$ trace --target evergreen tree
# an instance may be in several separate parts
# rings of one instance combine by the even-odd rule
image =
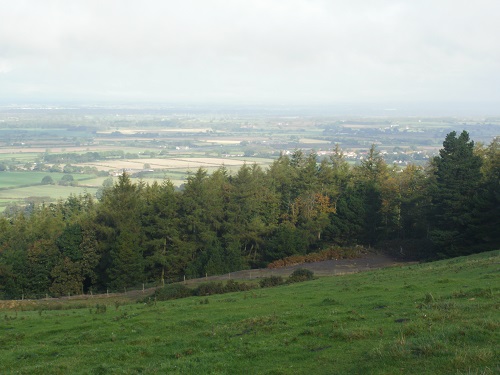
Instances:
[[[181,224],[183,228],[183,232],[186,241],[194,244],[196,248],[202,248],[204,243],[215,239],[216,234],[211,231],[208,217],[206,211],[207,196],[205,186],[205,182],[208,178],[207,170],[199,168],[195,174],[187,177],[187,182],[184,186],[183,192],[180,204],[180,210]]]
[[[141,218],[141,224],[143,228],[145,236],[145,250],[144,255],[146,262],[146,268],[149,280],[159,281],[163,283],[166,281],[177,281],[183,273],[190,259],[190,255],[185,251],[185,247],[180,239],[178,210],[179,200],[178,195],[175,191],[174,185],[169,180],[165,180],[161,185],[155,182],[150,186],[146,186],[143,193],[144,205],[144,209]]]
[[[476,205],[480,191],[482,158],[474,153],[474,142],[470,140],[468,132],[464,131],[459,135],[454,131],[447,135],[443,143],[443,147],[439,152],[439,156],[435,157],[433,161],[435,165],[435,184],[433,188],[432,195],[431,238],[435,245],[438,252],[451,256],[461,255],[470,252],[470,246],[477,242],[477,232],[473,225],[479,213]]]
[[[278,200],[276,195],[269,188],[266,183],[265,175],[261,168],[255,164],[251,167],[245,164],[239,169],[237,174],[231,180],[232,189],[229,198],[227,218],[228,224],[228,233],[226,236],[226,242],[228,246],[234,250],[238,244],[241,248],[241,255],[245,257],[254,264],[260,261],[262,256],[261,251],[263,242],[276,226],[278,218]]]
[[[428,181],[424,169],[414,165],[408,165],[398,176],[398,180],[401,200],[400,211],[401,218],[400,223],[400,232],[397,236],[402,239],[410,239],[425,238],[427,234],[427,223],[425,215],[429,205],[428,188]]]
[[[132,183],[128,175],[124,172],[112,189],[106,190],[96,216],[96,220],[98,232],[98,239],[102,252],[100,276],[104,278],[103,285],[118,289],[139,284],[144,281],[144,268],[143,249],[144,235],[141,224],[142,203],[141,198],[142,184],[138,185]]]
[[[372,145],[366,158],[362,160],[361,164],[357,169],[357,178],[363,191],[364,199],[364,230],[363,241],[367,244],[372,246],[383,237],[383,225],[388,222],[384,219],[383,204],[382,185],[388,177],[388,169],[384,160],[380,154],[376,149],[375,145]]]
[[[362,185],[358,180],[358,176],[353,171],[348,164],[340,147],[336,145],[328,161],[328,165],[321,164],[320,175],[322,178],[323,184],[327,186],[327,190],[331,196],[332,202],[335,212],[330,214],[330,221],[328,225],[325,229],[324,238],[329,241],[344,245],[350,245],[358,243],[362,237],[365,212],[364,209],[364,196]]]
[[[500,159],[500,137],[495,137],[488,147],[484,148],[482,155],[484,162],[481,170],[482,172],[481,194],[477,196],[477,211],[481,214],[474,223],[477,229],[477,233],[478,245],[482,248],[490,250],[500,247]]]
[[[89,290],[98,284],[98,276],[96,272],[96,268],[98,265],[101,257],[96,236],[96,231],[93,224],[93,218],[92,215],[82,228],[82,240],[79,246],[82,257],[79,262],[80,270],[83,280],[83,288],[84,292]]]
[[[292,164],[290,158],[286,155],[280,154],[279,158],[272,163],[266,173],[267,184],[276,195],[279,200],[279,209],[280,213],[284,213],[288,212],[289,208],[296,196],[293,185],[295,180],[297,179],[297,170]]]

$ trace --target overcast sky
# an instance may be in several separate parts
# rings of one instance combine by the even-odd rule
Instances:
[[[60,0],[0,0],[0,100],[5,102],[61,100],[87,101],[143,101],[172,103],[325,104],[343,102],[429,102],[500,103],[500,0],[329,0],[133,0]]]

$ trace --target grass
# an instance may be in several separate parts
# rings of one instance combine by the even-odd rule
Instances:
[[[0,162],[5,161],[10,161],[14,159],[18,162],[31,162],[35,160],[39,155],[41,153],[37,152],[26,152],[25,150],[21,150],[21,151],[10,153],[0,153]]]
[[[40,184],[42,180],[45,176],[51,176],[56,183],[66,174],[62,173],[38,172],[29,171],[27,172],[0,172],[0,188],[6,189],[15,188],[20,186],[24,186]],[[91,177],[91,175],[81,174],[72,174],[75,180],[79,181],[87,179]]]
[[[99,187],[83,186],[40,185],[6,188],[0,189],[0,212],[3,211],[8,204],[15,203],[22,205],[26,203],[26,198],[31,197],[39,197],[47,203],[56,201],[59,199],[65,199],[72,194],[77,195],[88,193],[94,195]],[[56,174],[40,173],[40,179],[32,179],[28,176],[24,176],[16,177],[19,184],[24,183],[28,186],[30,182],[38,184],[44,176],[49,175],[53,176],[54,180],[58,182],[63,174]],[[90,185],[89,181],[84,179],[89,175],[73,175],[76,180],[83,185]],[[39,174],[36,172],[7,172],[7,175],[19,174],[22,175]],[[6,181],[2,180],[5,175],[0,175],[0,185],[16,182],[12,180]]]
[[[35,374],[284,374],[492,374],[500,371],[499,267],[500,252],[496,251],[472,256],[424,264],[390,268],[371,272],[323,278],[279,287],[153,303],[133,303],[104,298],[84,301],[54,302],[43,301],[5,304],[0,325],[0,373]]]

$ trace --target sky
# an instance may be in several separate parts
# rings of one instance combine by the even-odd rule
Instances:
[[[0,101],[13,103],[22,101],[129,102],[249,104],[329,105],[335,103],[437,103],[454,102],[500,107],[500,21],[500,2],[496,0],[251,0],[98,0],[0,0]]]

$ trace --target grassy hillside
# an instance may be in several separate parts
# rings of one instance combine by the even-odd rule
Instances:
[[[4,303],[0,328],[0,373],[39,374],[115,374],[442,374],[492,374],[500,372],[500,357],[499,274],[500,252],[496,251],[472,256],[425,264],[390,268],[371,272],[323,278],[307,282],[251,291],[146,304],[138,303],[123,305],[111,299],[49,304],[45,302],[23,306],[12,302]],[[22,311],[30,306],[34,311]]]

